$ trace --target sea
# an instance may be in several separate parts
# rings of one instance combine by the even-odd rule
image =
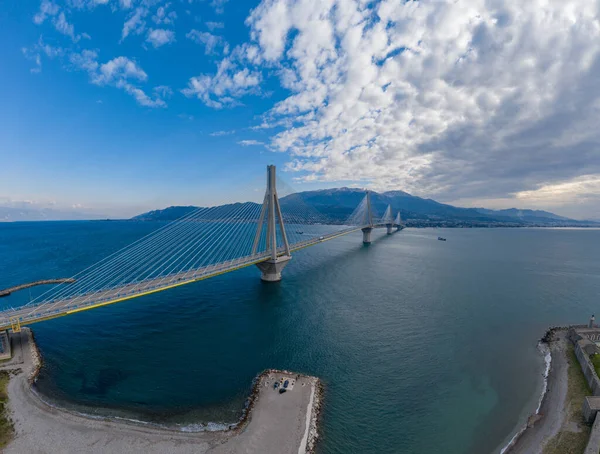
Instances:
[[[325,385],[318,454],[378,453],[434,453],[457,454],[500,452],[536,409],[544,384],[545,361],[537,342],[549,326],[586,323],[592,314],[600,312],[600,229],[407,229],[387,236],[384,229],[374,231],[372,245],[364,246],[360,231],[295,253],[280,283],[263,283],[255,266],[168,291],[32,325],[44,362],[35,390],[48,402],[93,416],[110,416],[188,431],[213,430],[238,421],[254,377],[266,368],[288,369],[320,377]],[[90,221],[86,222],[0,223],[0,288],[39,279],[69,277],[164,224],[156,222]],[[33,299],[48,288],[34,288],[0,299],[0,305],[15,307]]]

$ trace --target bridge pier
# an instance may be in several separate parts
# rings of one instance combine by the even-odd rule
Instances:
[[[282,271],[291,259],[291,256],[282,256],[275,259],[276,260],[271,259],[267,261],[258,263],[257,266],[261,272],[261,280],[267,282],[276,282],[280,281],[282,277],[281,274]]]
[[[255,254],[261,239],[261,232],[266,216],[266,244],[267,250],[270,254],[270,259],[256,264],[261,272],[261,280],[267,282],[276,282],[281,280],[281,273],[283,269],[291,259],[291,254],[278,197],[276,186],[276,167],[270,164],[267,168],[267,188],[255,236],[252,253]],[[278,224],[284,251],[280,257],[277,244],[277,224]]]
[[[361,229],[363,233],[363,244],[370,244],[371,242],[371,237],[372,227],[366,227],[362,229]]]
[[[387,235],[391,235],[393,232],[393,224],[386,224],[387,231]]]
[[[398,224],[396,227],[396,231],[401,231],[404,227],[402,225]]]

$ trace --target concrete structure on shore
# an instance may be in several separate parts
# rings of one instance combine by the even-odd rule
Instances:
[[[584,454],[598,454],[600,451],[600,418],[597,413],[600,411],[600,380],[591,360],[591,356],[600,354],[600,348],[597,344],[600,340],[600,327],[595,326],[594,322],[595,318],[593,315],[588,325],[584,326],[571,327],[568,331],[568,339],[573,343],[576,356],[579,362],[586,380],[594,396],[587,396],[582,404],[584,418],[587,423],[593,423],[592,429],[588,443]]]
[[[222,431],[184,432],[143,424],[128,423],[121,420],[90,418],[49,405],[32,389],[41,361],[30,330],[25,327],[20,333],[11,333],[10,338],[13,348],[13,358],[0,368],[11,371],[11,378],[7,388],[8,398],[8,415],[14,423],[15,436],[2,452],[9,454],[35,453],[39,454],[132,453],[155,454],[173,453],[216,454],[263,454],[267,453],[290,454],[312,453],[317,439],[317,417],[319,412],[321,395],[319,382],[317,378],[286,371],[268,370],[257,377],[242,417],[239,422]],[[295,380],[294,388],[282,395],[273,388],[273,382],[283,379]]]
[[[0,360],[5,360],[10,359],[12,355],[11,352],[11,347],[8,332],[6,331],[1,331],[0,334]]]

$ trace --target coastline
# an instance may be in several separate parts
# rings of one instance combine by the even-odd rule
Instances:
[[[568,379],[568,362],[566,354],[567,332],[565,328],[551,328],[540,342],[540,346],[546,346],[547,352],[540,348],[545,357],[546,365],[543,387],[538,406],[535,412],[529,416],[526,425],[520,429],[505,447],[501,449],[500,454],[527,454],[542,453],[544,447],[560,430],[566,417],[565,399],[567,395]]]
[[[217,430],[188,431],[120,418],[93,416],[71,411],[48,402],[33,387],[42,365],[42,359],[34,340],[31,330],[25,328],[17,335],[13,335],[15,347],[14,359],[0,368],[13,372],[7,388],[9,414],[14,424],[15,434],[3,452],[10,453],[35,452],[39,453],[136,452],[147,454],[170,452],[185,453],[260,453],[270,449],[296,454],[313,453],[318,434],[317,430],[321,398],[321,387],[319,378],[269,368],[256,376],[252,383],[251,390],[237,422],[220,426]],[[274,376],[296,377],[303,385],[281,396],[268,385]],[[305,421],[309,424],[295,424],[296,420]]]

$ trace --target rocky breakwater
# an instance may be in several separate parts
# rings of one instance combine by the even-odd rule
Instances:
[[[31,359],[32,367],[30,372],[28,378],[29,383],[31,384],[35,382],[42,366],[42,358],[34,338],[33,331],[28,328],[23,328],[22,330],[27,332],[29,339],[29,343]]]
[[[321,404],[324,390],[321,381],[317,378],[313,378],[314,382],[313,384],[314,388],[314,396],[312,404],[311,415],[308,436],[306,452],[312,454],[315,452],[315,447],[319,437],[318,430],[319,421],[321,413]]]
[[[253,382],[252,391],[247,400],[243,414],[239,422],[234,429],[240,433],[240,440],[244,440],[244,434],[251,432],[261,426],[265,438],[270,440],[275,444],[265,443],[264,448],[278,446],[281,452],[305,452],[310,454],[314,453],[319,436],[319,422],[323,397],[323,386],[317,377],[300,374],[292,371],[275,369],[267,369],[257,376]],[[282,395],[279,391],[287,380],[286,392]],[[274,428],[273,432],[267,435],[265,427]]]

